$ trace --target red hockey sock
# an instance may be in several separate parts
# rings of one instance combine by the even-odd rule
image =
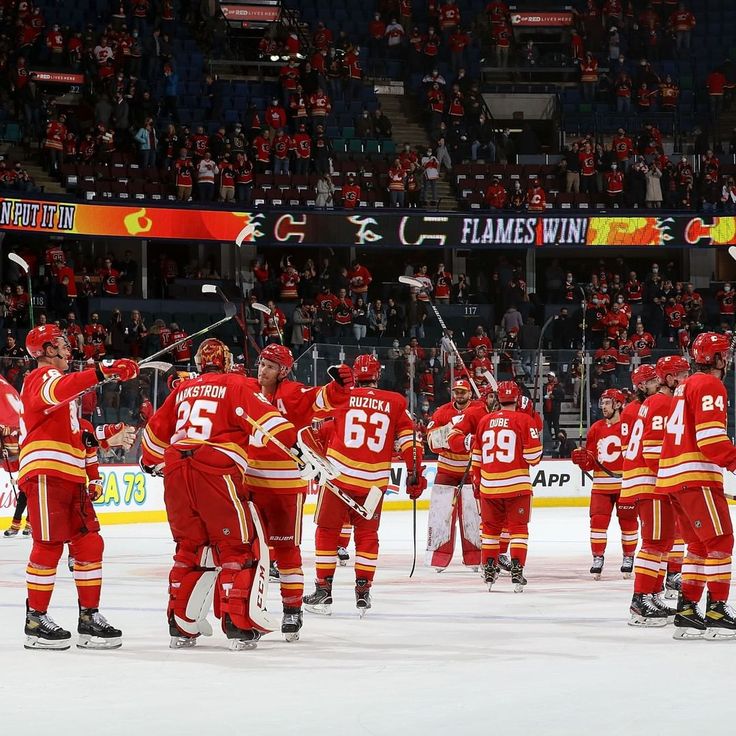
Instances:
[[[101,536],[96,532],[89,532],[71,540],[69,546],[70,552],[74,560],[74,568],[73,573],[80,605],[84,608],[99,608],[102,580],[102,557],[104,549],[104,543]]]
[[[610,516],[601,515],[595,514],[590,519],[590,537],[591,551],[594,556],[604,556],[607,544],[607,530],[610,520]]]
[[[304,590],[304,579],[300,549],[297,545],[292,547],[280,547],[274,548],[275,556],[278,565],[281,595],[284,608],[301,608]]]
[[[662,556],[660,552],[640,550],[635,559],[635,563],[634,572],[635,576],[634,583],[634,593],[639,594],[648,594],[653,593],[658,590],[657,585],[661,563]]]
[[[712,601],[725,601],[728,599],[731,577],[731,557],[709,557],[705,561],[705,571],[709,596]]]
[[[54,587],[57,565],[63,551],[63,543],[42,542],[34,540],[26,572],[27,594],[28,604],[31,609],[43,612],[47,612]]]
[[[492,558],[497,561],[500,553],[499,535],[488,534],[481,530],[481,555],[482,563],[485,564],[488,560]]]
[[[671,551],[670,551],[667,559],[668,563],[668,573],[673,574],[681,572],[683,559],[685,550],[685,544],[683,539],[677,537],[674,541]]]
[[[352,534],[352,526],[348,524],[343,526],[340,533],[338,545],[340,547],[347,548],[348,544],[349,545]]]
[[[376,568],[379,549],[378,530],[371,525],[368,529],[359,524],[355,529],[355,563],[354,567],[356,580],[364,579],[370,582],[374,579]]]
[[[706,581],[705,572],[705,560],[700,557],[693,557],[686,555],[683,561],[682,572],[682,595],[689,600],[697,603],[702,596]]]
[[[499,554],[506,554],[509,548],[511,538],[511,534],[509,533],[508,529],[504,528],[501,533],[499,545]]]
[[[315,559],[316,577],[318,582],[322,583],[329,577],[334,577],[335,570],[337,565],[337,550],[340,533],[340,529],[328,528],[318,526],[315,535]]]
[[[510,555],[511,559],[517,559],[522,566],[522,567],[526,564],[528,541],[528,534],[520,531],[512,530],[510,537]]]

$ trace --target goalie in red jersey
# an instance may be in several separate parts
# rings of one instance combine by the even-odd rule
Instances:
[[[593,483],[590,504],[590,539],[593,562],[590,571],[596,581],[601,577],[607,541],[607,531],[614,507],[616,509],[621,531],[623,554],[621,570],[625,577],[631,576],[638,537],[638,522],[635,506],[632,502],[620,502],[621,474],[623,464],[621,428],[621,412],[625,400],[622,392],[616,389],[606,389],[601,395],[599,404],[604,418],[594,423],[588,431],[585,448],[573,450],[571,460],[584,471],[593,471]]]
[[[412,420],[407,411],[406,399],[398,393],[376,388],[382,371],[379,360],[374,355],[358,355],[353,366],[355,386],[350,393],[347,404],[333,413],[333,420],[323,422],[316,436],[326,449],[325,455],[337,471],[333,484],[362,504],[373,485],[383,490],[388,486],[392,456],[395,444],[408,469],[407,492],[411,498],[418,498],[425,487],[422,446],[413,429]],[[356,606],[362,616],[371,606],[370,591],[375,573],[379,548],[378,530],[381,512],[380,503],[372,519],[366,519],[350,509],[335,495],[327,489],[321,489],[315,514],[316,529],[316,591],[304,599],[305,608],[313,613],[331,614],[332,584],[337,562],[336,552],[343,524],[350,520],[353,524],[355,545]]]
[[[736,617],[727,603],[731,579],[731,558],[734,541],[732,523],[723,487],[723,470],[736,471],[736,449],[727,434],[727,393],[723,381],[731,355],[730,340],[725,334],[702,333],[692,342],[691,353],[696,371],[676,388],[665,430],[658,470],[656,490],[669,496],[687,546],[682,572],[682,582],[675,621],[675,639],[705,638],[716,639],[736,637]],[[698,604],[707,586],[706,615],[699,613]]]

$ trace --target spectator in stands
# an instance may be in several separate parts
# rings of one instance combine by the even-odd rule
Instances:
[[[399,158],[395,158],[393,165],[389,168],[388,175],[388,189],[390,197],[390,207],[403,207],[405,203],[405,171]]]
[[[312,319],[310,308],[305,304],[303,299],[300,299],[293,312],[291,318],[292,329],[290,342],[295,358],[302,354],[310,342]]]
[[[117,297],[120,293],[120,287],[119,282],[121,274],[113,265],[113,259],[108,255],[103,262],[103,266],[98,273],[98,276],[100,281],[101,295],[107,297]]]
[[[486,190],[484,197],[484,201],[491,211],[501,211],[505,209],[507,198],[507,192],[501,181],[500,177],[496,178],[494,177]]]
[[[526,193],[522,188],[519,180],[515,179],[511,188],[508,193],[507,199],[509,208],[517,212],[521,212],[526,202]]]
[[[368,321],[368,329],[371,335],[374,336],[379,343],[387,329],[387,314],[386,309],[381,300],[378,299],[368,305],[367,313]]]
[[[427,308],[424,301],[420,300],[414,290],[412,290],[406,312],[407,331],[410,338],[424,339],[425,335],[424,328],[424,324],[428,315]]]
[[[368,289],[373,279],[372,275],[368,269],[360,263],[359,259],[354,259],[348,272],[350,298],[354,300],[361,296],[365,300],[367,296]]]
[[[156,163],[156,154],[158,147],[158,140],[152,117],[146,117],[144,124],[137,132],[135,136],[135,140],[139,148],[139,160],[141,168],[153,167]]]
[[[546,205],[546,193],[541,184],[539,178],[534,178],[526,194],[526,202],[527,208],[530,213],[539,213],[544,212]]]
[[[184,202],[191,200],[194,177],[194,168],[186,148],[181,148],[179,152],[179,157],[174,163],[175,182],[177,195],[177,200]]]
[[[722,188],[722,194],[721,198],[723,203],[723,209],[726,214],[733,214],[736,210],[736,183],[733,176],[729,176],[724,184]]]
[[[558,381],[554,372],[549,372],[546,377],[548,382],[543,386],[542,397],[543,395],[543,416],[547,426],[549,434],[554,438],[559,434],[560,428],[559,423],[562,403],[564,399],[564,391]]]
[[[358,343],[366,338],[368,326],[368,308],[363,297],[359,297],[355,300],[352,312],[352,322],[353,336]]]
[[[375,127],[373,119],[368,110],[364,108],[361,114],[354,121],[356,138],[357,137],[364,141],[375,137]]]
[[[580,63],[581,82],[583,98],[588,102],[593,102],[596,94],[599,80],[598,65],[598,61],[593,55],[591,51],[587,51],[584,60]]]
[[[470,300],[471,287],[466,278],[465,274],[459,274],[457,283],[453,286],[452,299],[452,303],[463,304],[467,304]]]
[[[605,189],[609,206],[612,207],[621,207],[623,203],[624,176],[622,172],[618,170],[618,164],[614,162],[610,166],[610,171],[604,174],[605,182]]]
[[[385,115],[379,106],[373,114],[373,121],[377,137],[383,139],[390,139],[392,136],[392,125],[390,119]]]
[[[316,194],[315,207],[320,209],[331,208],[334,206],[333,200],[335,188],[331,178],[329,174],[325,173],[318,180],[316,186]]]
[[[404,336],[405,316],[403,308],[391,297],[387,301],[386,309],[387,321],[387,327],[386,334],[390,337],[396,337],[400,338]]]
[[[144,341],[147,336],[148,331],[143,319],[139,310],[132,310],[130,320],[125,327],[124,332],[124,338],[128,353],[132,358],[142,358]]]
[[[501,320],[501,326],[505,334],[507,334],[514,330],[518,333],[523,324],[523,319],[521,314],[515,305],[511,303],[506,310]]]
[[[432,279],[433,283],[435,302],[442,304],[449,304],[452,288],[452,274],[446,271],[443,263],[439,263],[437,270]]]
[[[209,150],[206,150],[197,167],[197,189],[199,201],[210,202],[214,200],[215,188],[215,178],[219,173],[219,169],[216,163],[212,159]]]
[[[662,203],[662,198],[661,179],[662,173],[655,160],[647,168],[645,175],[646,181],[646,186],[645,203],[648,208],[660,208]]]
[[[534,316],[528,316],[524,324],[519,331],[519,347],[521,351],[521,367],[527,379],[532,379],[536,374],[536,362],[539,346],[541,334],[541,327],[537,324]]]
[[[162,114],[167,115],[176,123],[179,123],[178,106],[178,75],[170,62],[164,65],[164,97],[162,109]]]
[[[491,122],[484,113],[480,113],[476,120],[470,122],[468,139],[471,140],[471,160],[475,161],[487,151],[487,159],[489,163],[494,163],[496,159],[496,147],[493,139],[494,135],[493,126]]]
[[[421,196],[422,204],[426,206],[437,202],[437,181],[439,178],[439,170],[440,164],[437,157],[434,154],[431,148],[428,148],[421,160],[422,172],[422,191]]]
[[[671,14],[668,20],[668,26],[675,33],[676,43],[676,50],[679,55],[684,55],[690,51],[692,32],[696,25],[696,21],[694,16],[687,8],[685,3],[680,2],[678,6],[677,10]]]
[[[563,429],[560,428],[556,436],[556,442],[553,450],[551,454],[552,458],[565,459],[570,458],[572,453],[576,448],[576,443],[572,440],[568,439],[567,432]]]

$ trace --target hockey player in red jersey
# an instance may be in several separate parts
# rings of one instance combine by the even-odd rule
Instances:
[[[736,471],[736,449],[727,435],[727,394],[723,381],[730,358],[730,341],[726,335],[708,332],[697,335],[690,348],[696,372],[676,388],[665,430],[657,478],[657,491],[668,494],[687,545],[682,571],[682,584],[675,619],[675,638],[736,638],[736,618],[727,603],[731,578],[731,557],[734,539],[731,519],[723,488],[723,470]],[[700,613],[698,605],[705,587],[708,591],[705,616]]]
[[[515,592],[522,592],[527,582],[523,574],[523,568],[526,561],[528,541],[528,526],[531,510],[532,491],[528,468],[540,462],[542,451],[540,435],[536,421],[528,414],[517,410],[517,404],[521,395],[518,385],[512,381],[499,382],[495,398],[501,408],[485,415],[478,422],[474,435],[462,437],[459,432],[451,432],[448,442],[451,450],[458,450],[461,446],[472,447],[473,485],[480,504],[483,575],[490,590],[497,579],[500,571],[498,564],[500,538],[503,528],[508,529],[510,535],[511,575]]]
[[[407,494],[416,499],[426,486],[423,470],[422,447],[418,440],[414,443],[412,421],[407,411],[406,399],[398,393],[377,388],[381,370],[380,361],[374,355],[358,355],[353,366],[355,386],[350,393],[347,404],[333,412],[333,421],[324,421],[317,436],[326,448],[326,455],[337,471],[334,484],[362,504],[371,487],[376,485],[384,491],[388,484],[394,445],[407,465]],[[316,591],[304,598],[305,609],[314,613],[331,614],[332,584],[337,561],[335,553],[343,524],[349,520],[353,523],[355,546],[356,606],[362,616],[371,606],[370,591],[375,573],[379,548],[378,530],[381,513],[380,503],[372,519],[367,520],[350,510],[334,493],[321,489],[315,514],[316,529]]]
[[[449,565],[454,553],[456,521],[459,525],[462,549],[463,563],[477,569],[480,564],[480,520],[477,501],[474,496],[469,468],[470,452],[463,447],[461,452],[455,453],[448,449],[447,438],[454,425],[461,421],[466,412],[482,414],[484,409],[471,402],[471,386],[465,378],[454,381],[452,389],[452,400],[436,409],[427,428],[427,436],[430,449],[437,453],[437,474],[433,483],[428,520],[426,564],[441,572]]]
[[[593,482],[590,505],[590,537],[593,562],[590,571],[596,580],[601,578],[607,541],[607,531],[613,509],[616,508],[622,537],[623,559],[620,571],[629,578],[633,570],[633,557],[637,546],[638,534],[638,522],[634,503],[619,501],[623,460],[621,450],[622,444],[620,415],[624,402],[624,394],[616,389],[606,389],[601,395],[599,404],[604,418],[594,423],[588,431],[585,448],[580,448],[573,451],[571,458],[583,471],[593,471]]]
[[[253,648],[262,634],[279,627],[265,612],[265,591],[268,575],[268,548],[256,506],[248,500],[250,494],[244,480],[252,431],[250,417],[287,446],[295,444],[296,430],[262,395],[253,392],[242,375],[231,372],[231,353],[218,339],[210,338],[201,343],[194,360],[201,375],[181,381],[146,426],[142,446],[142,465],[149,470],[164,463],[165,500],[169,522],[177,546],[170,575],[168,615],[172,647],[192,646],[199,635],[212,633],[205,618],[213,588],[216,584],[215,612],[233,649]],[[260,441],[267,446],[270,438],[264,436]]]
[[[57,566],[66,542],[75,561],[73,571],[79,602],[79,648],[116,648],[122,645],[122,632],[110,625],[98,610],[101,589],[103,541],[99,533],[99,525],[86,484],[86,450],[78,418],[77,395],[106,379],[130,380],[138,376],[138,366],[133,360],[125,359],[100,363],[97,367],[66,375],[72,351],[62,331],[55,325],[46,324],[30,330],[26,339],[26,349],[39,366],[25,378],[21,396],[23,406],[20,432],[19,485],[27,496],[29,517],[33,528],[33,544],[27,569],[26,649],[69,649],[71,634],[56,624],[47,613],[53,590]]]
[[[628,428],[624,434],[622,484],[620,500],[635,503],[641,527],[642,544],[635,561],[634,592],[630,606],[630,626],[665,626],[671,610],[659,600],[657,594],[661,589],[666,571],[666,559],[674,538],[674,516],[668,500],[655,492],[657,458],[652,466],[645,456],[645,437],[651,448],[656,441],[661,445],[673,385],[688,373],[688,363],[679,356],[668,356],[659,360],[656,367],[644,363],[632,373],[632,380],[640,401],[631,402],[624,410],[624,415],[629,414],[629,407],[637,408],[635,421],[627,422]]]
[[[250,443],[246,483],[252,501],[259,509],[277,565],[284,613],[282,631],[288,640],[295,641],[302,624],[302,606],[304,586],[301,551],[302,510],[308,487],[297,465],[278,448],[264,441],[260,433],[256,432]],[[273,343],[266,346],[259,356],[258,377],[245,379],[247,385],[255,392],[259,392],[291,422],[297,430],[310,425],[314,416],[323,416],[346,401],[353,382],[352,371],[348,365],[332,366],[328,372],[335,378],[324,386],[311,387],[288,379],[294,360],[290,350],[284,346]]]

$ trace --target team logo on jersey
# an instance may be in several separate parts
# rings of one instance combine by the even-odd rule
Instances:
[[[231,533],[229,528],[223,528],[223,530],[222,531],[225,536],[229,536],[230,534]]]
[[[702,522],[699,520],[695,520],[694,523],[695,528],[701,528],[702,526]]]

